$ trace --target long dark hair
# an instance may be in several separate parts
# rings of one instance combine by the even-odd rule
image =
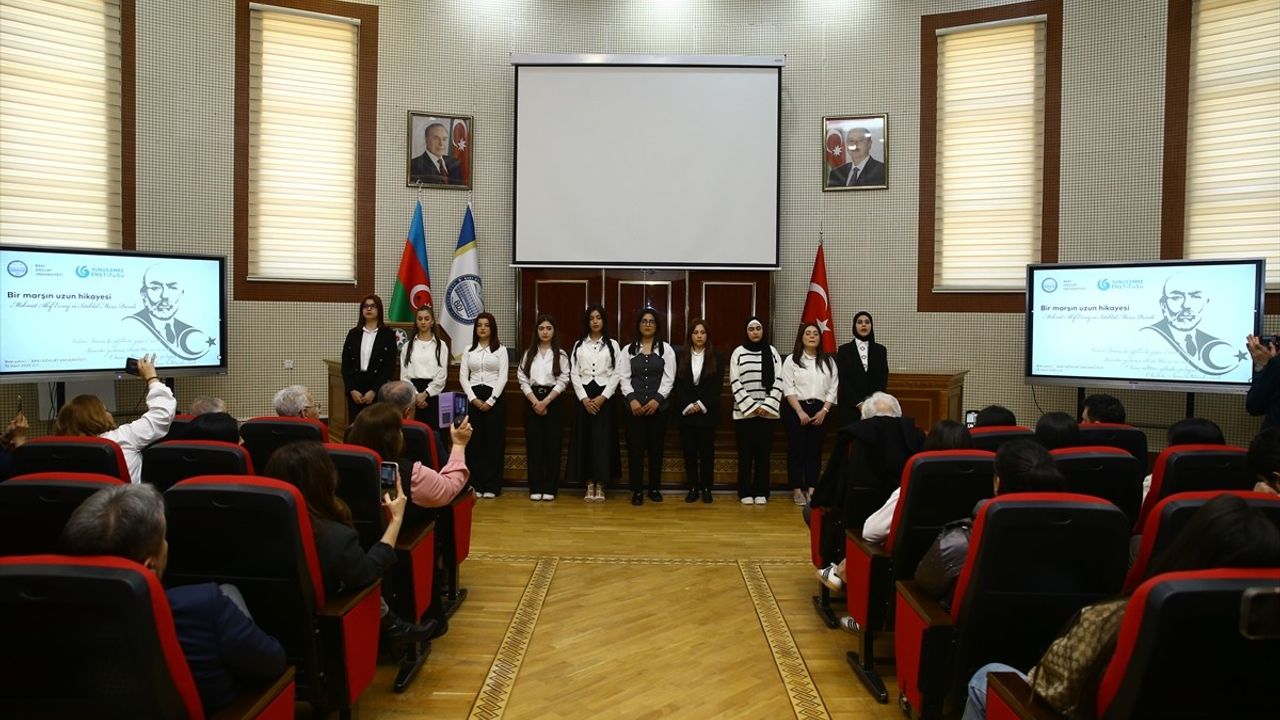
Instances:
[[[436,358],[438,364],[444,364],[443,356],[443,346],[447,342],[445,334],[437,319],[436,311],[430,304],[418,307],[415,311],[415,326],[418,313],[428,312],[432,319],[432,336],[437,341]],[[415,330],[407,345],[403,362],[404,367],[409,366],[415,342],[418,338],[419,333]]]
[[[378,315],[377,325],[379,329],[385,328],[384,315],[384,307],[382,299],[376,294],[369,294],[362,299],[358,311],[358,320],[356,328],[363,328],[365,323],[363,316],[363,307],[365,303],[371,300],[376,307]]]
[[[476,326],[481,319],[485,319],[489,322],[490,334],[488,349],[492,352],[496,352],[501,345],[498,339],[498,333],[496,324],[496,320],[492,314],[487,312],[482,312],[477,315],[473,324],[473,338],[471,347],[468,349],[473,351],[479,347],[479,338],[476,330]]]
[[[944,419],[937,422],[930,430],[924,442],[923,451],[962,449],[969,449],[973,447],[972,438],[968,428],[962,423],[948,419]]]
[[[395,461],[401,457],[403,449],[403,413],[395,406],[387,402],[376,402],[361,412],[354,421],[347,441],[351,444],[365,447],[377,453],[386,461]]]
[[[805,330],[811,326],[819,331],[819,343],[816,350],[815,366],[829,374],[833,373],[835,364],[834,359],[823,347],[821,340],[822,329],[815,323],[803,323],[799,328],[796,337],[791,358],[797,366],[801,367],[804,351],[803,338]]]
[[[561,371],[560,360],[561,350],[558,338],[558,328],[554,317],[548,313],[541,313],[536,316],[534,330],[530,343],[525,352],[521,368],[527,377],[530,372],[532,363],[540,347],[540,342],[538,334],[538,327],[544,322],[550,323],[553,331],[550,343],[550,348],[553,354],[552,371],[554,376],[559,377]]]
[[[702,327],[707,336],[704,352],[702,373],[703,377],[715,377],[717,373],[717,359],[706,320],[699,318],[694,318],[689,325],[685,344],[677,354],[677,374],[692,383],[692,351],[693,345],[692,336],[698,325]]]
[[[262,475],[290,483],[299,489],[306,503],[309,516],[352,525],[352,517],[349,507],[335,494],[338,483],[338,472],[323,445],[317,441],[305,440],[286,444],[273,452]]]
[[[634,339],[627,349],[631,355],[635,355],[641,351],[642,346],[641,323],[646,315],[653,316],[655,327],[652,350],[660,356],[664,354],[662,335],[662,322],[656,309],[649,307],[645,307],[637,314]]]
[[[616,365],[616,360],[608,329],[607,314],[603,305],[599,304],[592,304],[587,307],[583,316],[583,331],[581,336],[574,344],[570,356],[570,364],[576,361],[576,351],[581,344],[590,337],[590,316],[592,312],[598,312],[602,320],[601,340],[609,352],[611,363]]]

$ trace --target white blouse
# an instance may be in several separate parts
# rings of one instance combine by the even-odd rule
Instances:
[[[616,371],[615,362],[623,357],[621,349],[616,341],[610,339],[607,347],[603,340],[592,340],[587,338],[578,343],[574,352],[573,364],[570,378],[579,401],[588,398],[585,386],[594,382],[603,387],[603,397],[609,398],[614,394],[619,382],[619,377]],[[609,345],[613,350],[614,363],[610,361]]]
[[[524,371],[523,357],[517,368],[517,378],[521,392],[526,397],[531,394],[533,385],[544,386],[553,386],[553,392],[558,395],[567,387],[569,380],[569,362],[567,353],[560,351],[560,374],[555,376],[552,350],[548,348],[544,349],[540,348],[534,357],[528,375]]]
[[[783,360],[781,374],[784,397],[795,397],[799,400],[818,400],[835,404],[838,392],[838,377],[834,361],[830,363],[825,371],[817,366],[815,357],[802,353],[802,360],[798,365],[790,354]]]
[[[445,386],[447,377],[447,368],[450,356],[450,350],[447,342],[439,342],[434,338],[424,341],[415,336],[401,351],[401,378],[407,380],[428,380],[429,384],[426,391],[430,397],[437,397]],[[413,351],[407,366],[403,361],[411,346]],[[439,344],[439,360],[437,360],[437,348]]]
[[[488,346],[482,346],[463,352],[459,372],[459,382],[469,401],[474,401],[476,397],[472,386],[483,385],[492,387],[492,394],[486,402],[492,407],[501,396],[508,378],[508,353],[505,346],[500,345],[496,351],[489,350]]]

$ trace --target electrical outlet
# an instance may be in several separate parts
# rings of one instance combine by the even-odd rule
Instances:
[[[294,370],[294,361],[291,359],[285,359],[283,362],[283,368],[286,370]]]

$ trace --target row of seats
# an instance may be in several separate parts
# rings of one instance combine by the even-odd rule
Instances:
[[[1148,454],[1147,438],[1143,431],[1131,425],[1116,423],[1084,423],[1079,426],[1080,446],[1108,446],[1124,450],[1139,460],[1145,473]],[[1018,425],[988,426],[970,428],[974,448],[996,452],[1004,442],[1019,439],[1034,439],[1035,434],[1032,429]]]

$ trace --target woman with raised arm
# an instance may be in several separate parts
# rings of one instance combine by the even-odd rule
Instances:
[[[347,424],[352,423],[359,412],[374,402],[377,390],[392,378],[397,356],[395,332],[384,323],[383,302],[377,294],[369,294],[361,301],[359,321],[346,335],[341,356],[341,370],[347,402]]]
[[[442,329],[436,322],[435,311],[431,305],[425,305],[418,308],[415,313],[416,334],[401,350],[401,379],[409,381],[413,384],[417,393],[415,399],[415,419],[439,430],[447,431],[449,428],[439,428],[438,403],[440,394],[445,386],[450,355],[449,345]]]
[[[887,352],[884,346],[876,342],[872,317],[867,311],[859,311],[855,316],[853,324],[853,340],[840,346],[837,351],[837,365],[839,381],[839,403],[846,423],[858,420],[862,402],[873,393],[886,391],[888,378]]]
[[[820,328],[814,322],[802,325],[797,335],[793,351],[782,363],[782,384],[785,401],[782,417],[788,436],[788,474],[795,504],[804,506],[817,483],[824,437],[830,424],[827,420],[837,399],[839,380],[835,359],[822,348]]]
[[[579,405],[568,457],[567,480],[574,482],[581,480],[586,485],[585,502],[604,502],[604,492],[611,473],[613,457],[617,454],[616,433],[613,424],[614,409],[610,402],[619,383],[616,365],[621,355],[620,346],[609,336],[604,306],[591,305],[584,314],[583,334],[570,351],[570,380]]]
[[[563,430],[563,413],[559,398],[568,385],[569,357],[560,347],[555,320],[551,314],[542,313],[536,317],[534,334],[516,371],[520,389],[527,402],[525,409],[525,430],[530,501],[552,501],[557,496],[560,470],[560,453]]]
[[[644,308],[638,316],[634,341],[627,346],[618,365],[619,384],[625,401],[629,473],[632,495],[631,505],[640,506],[644,501],[644,460],[648,457],[648,498],[654,502],[663,502],[660,487],[668,402],[675,375],[675,352],[669,344],[662,340],[660,319],[654,308]]]
[[[706,321],[699,318],[691,321],[686,345],[677,353],[676,374],[672,395],[673,406],[681,440],[686,475],[690,488],[685,500],[686,504],[694,502],[700,497],[704,503],[712,503],[711,487],[713,483],[714,437],[719,418],[719,401],[722,394],[726,364],[712,346]]]
[[[474,322],[472,343],[462,356],[459,372],[460,384],[470,403],[469,414],[474,431],[472,442],[467,445],[466,459],[477,491],[483,498],[494,498],[501,493],[506,426],[506,404],[502,400],[502,394],[508,379],[508,351],[500,342],[494,316],[482,311]]]
[[[767,504],[769,492],[769,469],[772,440],[782,401],[781,360],[775,348],[765,341],[764,327],[759,317],[753,316],[746,322],[746,340],[733,351],[729,364],[729,376],[733,397],[733,415],[737,445],[738,465],[738,495],[742,504]]]

